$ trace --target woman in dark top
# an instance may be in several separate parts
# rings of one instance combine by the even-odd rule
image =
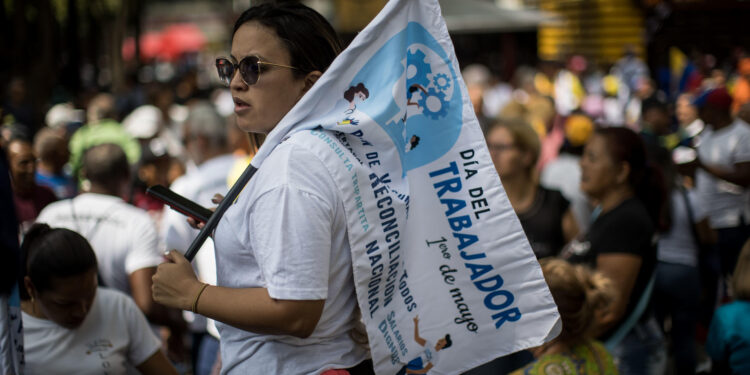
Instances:
[[[637,304],[646,291],[655,269],[657,244],[657,228],[661,228],[664,191],[660,173],[648,165],[644,144],[637,134],[626,128],[607,128],[597,130],[586,146],[581,162],[581,190],[598,203],[597,214],[584,240],[572,243],[563,254],[572,262],[588,264],[613,280],[618,295],[608,312],[599,317],[598,325],[599,339],[608,340],[614,356],[619,359],[620,374],[648,374],[663,373],[664,353],[663,338],[648,306],[622,339],[615,344],[612,340],[614,335],[634,313]]]
[[[501,120],[488,127],[485,136],[491,156],[511,204],[519,218],[526,235],[537,258],[541,258],[558,255],[565,244],[577,235],[578,228],[568,202],[559,191],[547,189],[539,185],[538,178],[535,167],[540,153],[540,141],[535,131],[525,122],[518,120]]]

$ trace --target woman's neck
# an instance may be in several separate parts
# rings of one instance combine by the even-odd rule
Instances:
[[[525,173],[521,173],[511,176],[506,176],[502,181],[503,186],[513,208],[516,213],[520,213],[524,212],[530,208],[534,200],[536,191],[536,183],[531,177],[531,176]]]
[[[47,319],[33,300],[21,300],[21,308],[23,312],[27,314],[36,318],[43,319]]]
[[[633,196],[633,190],[628,186],[624,185],[624,186],[615,187],[606,193],[599,200],[599,205],[601,208],[601,212],[604,213],[610,211],[618,206],[627,199]]]

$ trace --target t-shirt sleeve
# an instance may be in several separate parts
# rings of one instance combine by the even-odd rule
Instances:
[[[598,254],[620,253],[624,253],[636,255],[643,257],[647,255],[643,252],[651,249],[650,244],[653,234],[653,228],[647,223],[650,223],[648,216],[633,215],[631,211],[626,213],[617,213],[619,215],[608,220],[605,226],[595,240],[592,240],[591,246]]]
[[[155,227],[155,223],[144,211],[137,219],[133,219],[137,224],[133,227],[135,232],[131,234],[131,249],[128,253],[125,260],[125,270],[129,275],[140,269],[158,266],[163,260],[163,252],[159,250],[159,245],[158,236]]]
[[[116,292],[120,302],[115,305],[120,306],[124,322],[118,322],[118,324],[124,323],[127,327],[128,333],[130,339],[128,347],[128,361],[135,366],[140,365],[152,356],[161,346],[160,340],[155,336],[142,312],[138,308],[134,301],[128,296]]]
[[[275,299],[298,300],[318,300],[327,298],[331,245],[331,232],[334,212],[331,203],[317,194],[296,186],[286,184],[272,189],[263,194],[255,203],[251,211],[249,224],[252,244],[270,296]]]

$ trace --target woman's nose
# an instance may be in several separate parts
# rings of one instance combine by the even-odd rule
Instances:
[[[232,90],[236,90],[241,91],[246,89],[247,85],[242,78],[241,74],[239,71],[239,69],[235,69],[232,75],[230,82],[230,89]]]
[[[85,317],[88,311],[89,307],[87,301],[83,301],[78,304],[76,304],[76,306],[73,312],[75,317],[80,318]]]

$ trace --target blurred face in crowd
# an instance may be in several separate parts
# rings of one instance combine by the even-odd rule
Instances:
[[[243,131],[268,134],[302,96],[305,91],[305,79],[296,77],[293,69],[269,65],[261,65],[259,79],[255,84],[249,85],[244,83],[239,73],[235,73],[230,85],[231,92],[234,99],[238,125]],[[242,25],[235,34],[232,43],[231,57],[235,64],[250,55],[258,56],[260,60],[276,64],[291,65],[289,52],[274,31],[254,21]]]
[[[636,96],[642,99],[648,98],[650,96],[654,93],[654,87],[651,80],[643,77],[638,79],[636,87]]]
[[[675,113],[677,119],[680,125],[684,126],[688,125],[694,121],[698,118],[698,113],[696,108],[692,105],[690,97],[682,95],[678,98],[676,102]]]
[[[79,275],[52,279],[52,288],[41,292],[37,292],[28,276],[25,279],[26,288],[33,300],[38,317],[50,320],[63,327],[70,329],[75,329],[81,325],[90,310],[93,303],[97,288],[97,278],[96,268]]]
[[[482,109],[484,89],[482,86],[474,84],[475,85],[468,85],[467,87],[469,95],[470,100],[473,106],[475,113],[479,115],[482,113]]]
[[[669,133],[670,121],[669,113],[666,110],[658,108],[653,108],[646,111],[643,115],[643,119],[644,123],[648,125],[653,132],[658,135],[664,135]]]
[[[580,162],[581,170],[581,182],[580,186],[582,191],[592,198],[597,199],[603,196],[621,182],[621,165],[616,165],[607,150],[608,146],[605,137],[595,133],[586,145]]]
[[[33,188],[35,184],[36,156],[34,154],[32,146],[30,143],[23,141],[12,141],[8,147],[8,156],[12,180],[14,189],[19,193],[23,193],[30,192]]]
[[[515,143],[513,136],[509,130],[501,126],[496,126],[487,136],[487,144],[494,164],[498,174],[502,178],[511,177],[525,172],[528,166],[528,155],[520,150]]]
[[[69,157],[69,152],[66,140],[61,136],[49,134],[45,134],[45,138],[36,144],[35,151],[41,162],[51,168],[53,173],[61,173],[64,166],[68,161]]]

